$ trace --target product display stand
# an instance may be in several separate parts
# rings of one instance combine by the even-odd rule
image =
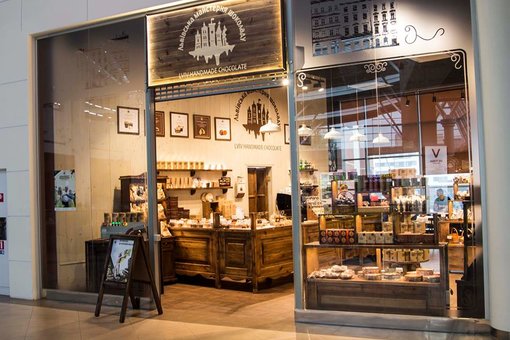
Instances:
[[[159,315],[163,313],[160,299],[157,290],[147,254],[143,245],[143,238],[140,236],[116,235],[111,235],[106,260],[104,266],[104,270],[95,311],[96,318],[100,315],[103,297],[106,290],[117,295],[123,295],[123,300],[121,309],[119,322],[124,324],[129,295],[134,310],[140,307],[140,298],[135,296],[133,289],[133,282],[138,282],[150,284],[152,290],[153,296]]]

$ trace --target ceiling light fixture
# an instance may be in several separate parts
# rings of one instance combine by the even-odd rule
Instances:
[[[261,126],[260,131],[262,133],[267,133],[276,132],[280,130],[280,127],[276,124],[271,121],[271,119],[269,119],[267,123],[265,125]]]
[[[302,124],[298,130],[298,136],[310,136],[312,133],[312,129],[306,125],[304,124]]]
[[[357,88],[355,93],[356,97],[356,104],[355,102],[356,110],[356,124],[357,124],[355,128],[356,130],[350,138],[349,140],[352,142],[363,142],[367,140],[366,136],[364,134],[360,133],[358,123],[359,125],[358,114],[358,109],[359,105],[358,100],[358,90]]]
[[[379,131],[377,136],[373,139],[372,143],[375,144],[386,144],[390,142],[388,138],[383,135],[381,131],[380,121],[379,112],[379,101],[377,83],[377,70],[375,71],[376,85],[376,90],[375,88],[376,96],[376,116],[378,125],[378,129]]]
[[[329,140],[334,139],[338,139],[342,138],[342,133],[338,131],[333,127],[324,135],[324,139],[328,139]]]

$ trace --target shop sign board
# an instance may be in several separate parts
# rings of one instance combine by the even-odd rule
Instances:
[[[283,37],[281,7],[281,0],[225,0],[201,6],[147,16],[148,70],[149,86],[156,86],[259,73],[279,71],[284,70]]]
[[[438,175],[447,174],[447,146],[425,146],[425,165],[426,175]]]

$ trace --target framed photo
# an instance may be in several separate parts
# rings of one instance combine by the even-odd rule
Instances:
[[[290,128],[289,124],[284,124],[284,140],[285,144],[290,144]]]
[[[216,117],[214,118],[215,124],[215,138],[216,140],[225,141],[231,141],[231,122],[230,118],[226,118]]]
[[[117,111],[118,134],[131,134],[138,135],[140,131],[139,124],[139,108],[132,108],[128,107],[118,106]]]
[[[189,138],[189,115],[186,113],[170,112],[170,137],[176,137]]]
[[[300,145],[309,145],[307,146],[311,145],[311,136],[301,136],[299,137],[300,143]]]
[[[155,111],[155,135],[158,137],[165,137],[165,115],[164,111]]]
[[[193,117],[193,126],[194,138],[197,139],[211,139],[211,116],[199,115],[194,114]]]

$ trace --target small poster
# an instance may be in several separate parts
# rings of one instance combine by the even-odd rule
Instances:
[[[440,175],[448,173],[447,168],[447,146],[425,146],[425,175]]]
[[[139,108],[134,108],[118,106],[117,108],[118,128],[118,134],[130,134],[139,135]]]
[[[165,113],[162,111],[155,111],[155,135],[158,137],[165,137]]]
[[[189,124],[188,117],[189,117],[187,113],[170,112],[170,137],[176,137],[189,138]]]
[[[109,260],[107,272],[106,277],[106,281],[125,283],[128,281],[129,272],[134,245],[134,240],[130,239],[113,239]]]
[[[215,139],[218,140],[227,141],[231,141],[231,122],[229,118],[225,118],[215,117]]]
[[[199,115],[194,114],[193,117],[193,122],[194,138],[197,139],[210,139],[211,137],[211,116]]]
[[[55,191],[54,195],[55,199],[55,211],[76,211],[76,188],[75,169],[70,169],[68,170],[54,170],[54,179],[55,183],[54,185]]]
[[[0,241],[0,255],[5,255],[5,241],[1,240]]]

